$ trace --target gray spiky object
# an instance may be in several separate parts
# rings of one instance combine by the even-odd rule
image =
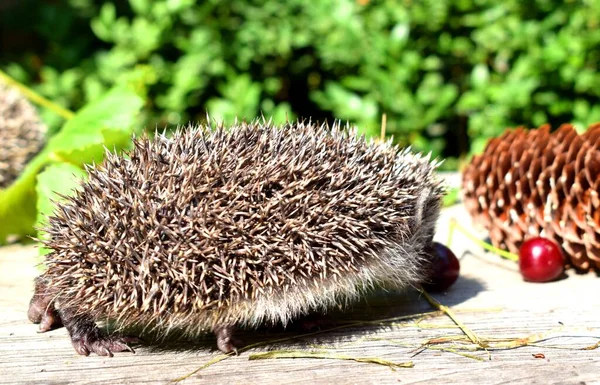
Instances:
[[[40,322],[43,331],[61,322],[66,326],[78,353],[110,355],[112,351],[130,350],[124,337],[102,334],[95,322],[108,319],[121,328],[139,324],[159,332],[177,328],[192,334],[214,331],[220,349],[227,352],[235,349],[232,337],[233,328],[283,323],[312,311],[320,311],[358,299],[364,290],[380,285],[400,289],[420,282],[426,250],[431,244],[443,189],[434,174],[435,162],[386,143],[369,142],[336,126],[331,128],[298,122],[276,127],[267,122],[255,122],[212,130],[203,126],[178,132],[172,137],[135,140],[133,150],[125,157],[108,153],[104,164],[89,169],[89,178],[74,197],[59,205],[44,231],[50,236],[44,244],[53,250],[46,258],[47,271],[38,278],[29,313],[31,321]]]
[[[27,164],[41,149],[45,142],[46,127],[40,120],[36,110],[16,89],[5,84],[0,81],[0,189],[8,187],[20,174]]]

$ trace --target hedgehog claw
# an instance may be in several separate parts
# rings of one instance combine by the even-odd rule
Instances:
[[[122,337],[108,336],[101,334],[99,335],[93,335],[85,336],[82,338],[72,338],[72,344],[76,352],[81,355],[87,356],[93,352],[100,356],[106,356],[113,357],[115,352],[121,352],[128,351],[135,354],[135,350],[127,343],[131,340],[127,337]]]
[[[41,333],[49,331],[57,328],[62,327],[62,322],[56,311],[52,308],[47,308],[42,316],[38,332]]]
[[[89,356],[90,352],[85,345],[82,344],[78,341],[72,341],[72,344],[76,352],[80,355]]]

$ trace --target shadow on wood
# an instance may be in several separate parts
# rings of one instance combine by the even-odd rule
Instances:
[[[329,345],[353,340],[357,338],[376,335],[392,327],[393,319],[398,319],[398,322],[412,322],[433,310],[416,289],[403,292],[376,292],[348,308],[330,311],[326,314],[313,313],[292,322],[285,327],[281,325],[266,326],[256,329],[238,329],[235,335],[242,343],[241,347],[257,344],[268,350],[293,347],[297,348],[313,345]],[[171,330],[167,336],[149,332],[143,333],[138,329],[124,330],[125,335],[141,336],[143,342],[140,344],[154,352],[163,352],[170,351],[179,352],[216,351],[216,341],[211,332],[192,339],[181,330]],[[453,306],[462,303],[485,288],[478,279],[461,277],[456,284],[462,289],[456,290],[450,289],[447,294],[434,294],[444,305]]]

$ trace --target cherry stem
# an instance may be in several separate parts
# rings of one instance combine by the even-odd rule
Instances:
[[[40,95],[28,87],[17,81],[2,71],[0,69],[0,79],[6,83],[16,88],[30,101],[48,109],[52,111],[56,114],[69,121],[75,115],[73,112],[66,109],[60,106],[46,98]]]
[[[472,241],[486,250],[495,253],[504,258],[518,263],[519,258],[517,255],[505,250],[500,249],[478,238],[472,234],[465,228],[461,225],[458,222],[455,218],[450,219],[448,238],[447,242],[447,246],[450,248],[455,230],[458,230],[464,235]]]

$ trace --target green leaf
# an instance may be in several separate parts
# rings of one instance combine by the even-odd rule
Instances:
[[[97,101],[85,107],[78,112],[75,117],[67,122],[59,133],[50,140],[47,147],[56,158],[76,164],[82,164],[101,161],[104,154],[104,147],[111,149],[124,147],[129,141],[139,111],[144,101],[131,90],[123,88],[114,88]]]
[[[151,8],[151,4],[149,0],[130,0],[129,2],[131,7],[137,15],[146,15],[149,11]]]
[[[112,30],[110,26],[114,24],[116,20],[116,9],[114,4],[110,3],[105,3],[102,7],[99,14],[97,18],[92,19],[90,25],[92,30],[98,38],[102,39],[103,41],[110,42],[113,40],[114,35]]]
[[[35,180],[37,174],[47,162],[47,153],[42,152],[29,163],[18,178],[7,188],[0,191],[0,244],[4,243],[9,236],[16,236],[21,237],[34,234],[33,226],[36,219],[36,195],[34,190]]]
[[[37,211],[36,228],[40,228],[45,225],[48,217],[54,213],[56,203],[62,200],[58,194],[65,196],[71,196],[81,184],[81,181],[88,175],[83,169],[68,163],[57,163],[49,166],[37,175],[36,194],[37,192]],[[40,248],[40,255],[46,254],[48,250],[44,248]],[[44,234],[39,234],[38,237],[43,238]]]
[[[484,87],[488,84],[490,75],[489,74],[489,70],[487,64],[478,63],[480,64],[475,65],[471,74],[471,82],[472,86],[476,89],[480,89]]]
[[[489,103],[486,96],[483,92],[473,90],[464,92],[458,101],[456,107],[457,112],[467,114],[473,111],[482,110]]]

